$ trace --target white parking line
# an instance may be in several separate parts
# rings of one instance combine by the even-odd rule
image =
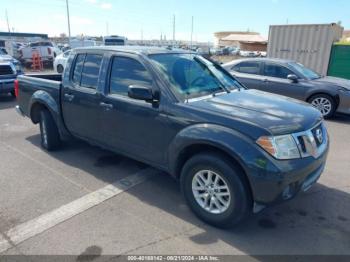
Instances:
[[[13,246],[11,245],[16,245],[45,231],[99,204],[143,182],[149,179],[155,173],[155,169],[148,168],[118,181],[103,188],[88,194],[72,202],[62,206],[61,207],[15,227],[6,232],[6,237],[11,241],[8,241],[0,236],[0,254]]]

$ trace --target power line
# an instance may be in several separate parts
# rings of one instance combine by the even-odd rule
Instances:
[[[175,44],[175,35],[176,21],[176,17],[177,16],[173,15],[173,41]]]
[[[194,22],[194,17],[192,16],[191,31],[191,40],[190,45],[192,50],[193,40],[193,36]]]

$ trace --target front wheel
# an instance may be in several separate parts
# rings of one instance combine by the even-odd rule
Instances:
[[[41,140],[41,144],[43,148],[49,151],[55,150],[60,144],[60,136],[55,122],[51,114],[48,110],[45,109],[40,112],[40,124]]]
[[[249,214],[252,207],[251,197],[248,189],[248,185],[245,182],[243,171],[239,168],[231,164],[231,161],[218,154],[206,153],[202,153],[191,158],[184,166],[181,176],[181,183],[182,191],[189,206],[196,215],[204,221],[216,227],[225,228],[231,227],[240,223]]]
[[[312,96],[309,100],[309,103],[314,107],[319,110],[325,119],[327,119],[331,118],[334,114],[336,110],[336,103],[334,99],[330,96],[325,94],[318,94],[320,95],[316,95]]]
[[[60,64],[58,65],[57,66],[57,71],[59,74],[63,73],[64,69],[62,65]]]

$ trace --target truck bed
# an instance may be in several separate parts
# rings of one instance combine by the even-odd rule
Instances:
[[[60,93],[60,89],[62,81],[62,75],[58,74],[30,74],[18,76],[19,86],[19,90],[18,103],[20,107],[25,115],[30,116],[30,112],[29,111],[31,106],[33,94],[35,98],[34,93],[41,93],[41,95],[46,92],[49,95],[59,104]]]

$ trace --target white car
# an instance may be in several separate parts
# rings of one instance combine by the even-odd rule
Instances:
[[[20,56],[19,58],[21,62],[28,66],[28,65],[32,64],[32,58],[34,53],[38,53],[40,56],[43,63],[48,65],[52,65],[53,62],[55,57],[61,53],[61,52],[58,47],[53,44],[52,42],[46,41],[40,41],[42,42],[37,42],[31,43],[28,45],[19,49]]]
[[[239,54],[241,57],[254,57],[258,56],[257,52],[251,51],[240,51]]]
[[[57,56],[54,61],[54,70],[58,73],[63,73],[65,67],[69,56],[71,51],[72,50],[69,50]]]

